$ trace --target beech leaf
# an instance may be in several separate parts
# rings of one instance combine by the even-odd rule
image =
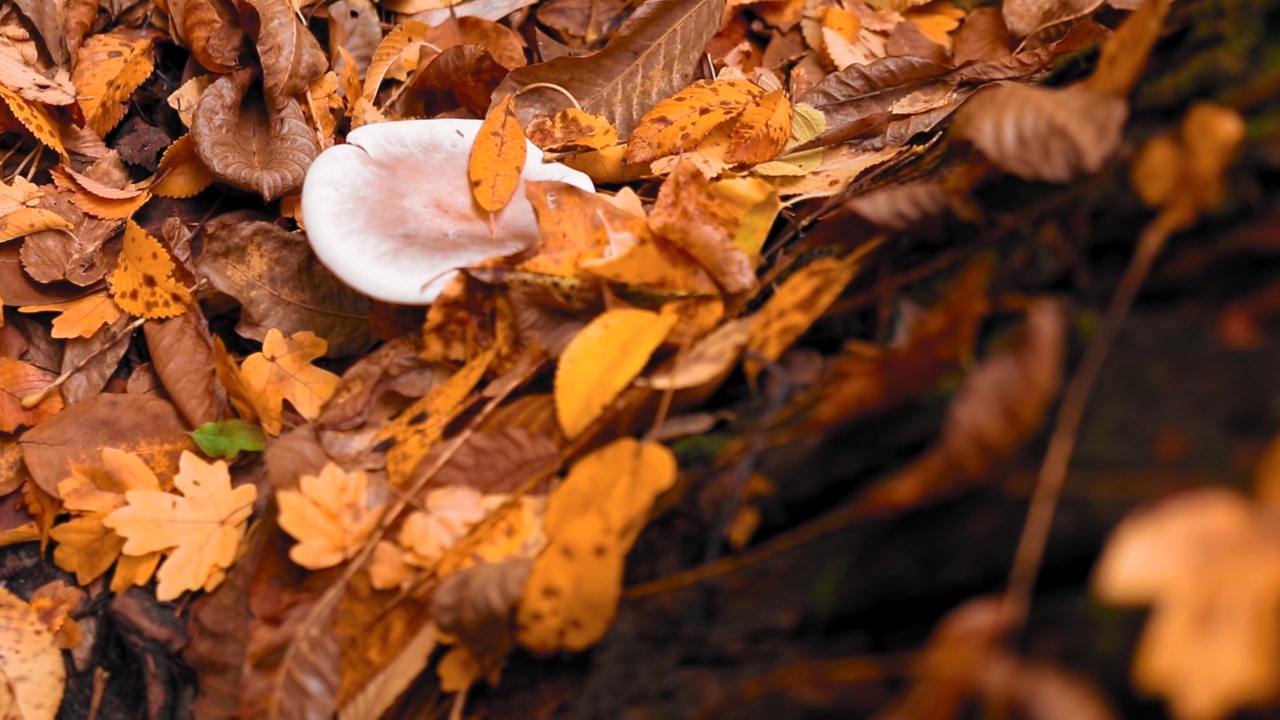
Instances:
[[[513,197],[519,184],[527,155],[527,146],[523,131],[515,116],[512,96],[508,96],[498,103],[488,114],[481,126],[471,147],[468,162],[468,176],[475,201],[483,210],[493,213],[505,207]]]

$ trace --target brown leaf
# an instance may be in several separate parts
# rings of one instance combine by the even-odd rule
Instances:
[[[218,79],[204,91],[194,114],[191,132],[200,159],[219,180],[239,188],[255,191],[268,201],[300,188],[308,166],[319,152],[314,133],[307,124],[300,102],[290,96],[273,103],[263,97],[260,84],[255,82],[253,70],[241,70]]]
[[[114,374],[129,346],[132,334],[127,328],[133,318],[122,316],[109,326],[101,328],[89,338],[74,338],[67,341],[63,357],[62,372],[71,374],[62,386],[61,391],[65,402],[70,405],[81,402],[100,393]]]
[[[700,80],[658,103],[640,119],[629,138],[625,159],[629,163],[645,162],[692,149],[719,125],[739,115],[764,93],[756,84],[742,80]]]
[[[269,106],[282,104],[305,90],[311,82],[324,73],[328,66],[328,61],[317,40],[295,14],[292,3],[275,0],[242,0],[242,7],[252,8],[258,16],[256,44]]]
[[[219,290],[241,301],[243,308],[237,332],[260,342],[271,328],[288,334],[310,329],[329,343],[328,355],[336,357],[360,353],[369,346],[368,320],[371,301],[344,285],[317,261],[303,238],[266,222],[236,223],[215,219],[206,226],[204,252],[197,264],[198,272]]]
[[[514,492],[558,454],[559,448],[551,438],[519,427],[505,427],[474,433],[461,445],[431,479],[428,487],[461,486],[471,487],[485,494]],[[428,459],[439,453],[432,452]]]
[[[727,292],[744,292],[757,285],[753,260],[733,242],[733,234],[741,220],[730,206],[712,192],[708,181],[691,161],[680,161],[661,186],[649,220],[650,228],[657,234],[667,239],[697,260]]]
[[[217,381],[214,366],[212,338],[203,315],[195,308],[177,317],[167,320],[151,320],[144,324],[143,328],[154,369],[166,391],[188,425],[194,428],[221,418],[227,403],[225,392]]]
[[[970,140],[997,168],[1027,179],[1064,183],[1080,174],[1097,172],[1118,147],[1128,112],[1127,104],[1122,98],[1077,84],[1064,89],[1024,85],[996,85],[975,93],[960,111],[952,128],[953,137]]]
[[[67,30],[63,7],[56,3],[52,4],[39,0],[15,0],[15,4],[31,23],[39,34],[54,64],[60,66],[64,65],[68,59],[67,47],[65,39]]]
[[[932,60],[914,57],[886,57],[865,65],[856,64],[827,76],[800,97],[799,101],[816,107],[826,116],[827,129],[815,138],[801,147],[813,147],[831,144],[863,134],[878,124],[877,117],[888,112],[895,102],[908,94],[920,84],[944,74],[948,68]]]
[[[23,426],[34,426],[62,410],[63,403],[61,395],[57,392],[52,393],[38,404],[29,409],[23,407],[22,400],[29,395],[43,391],[54,379],[54,375],[32,365],[10,358],[0,358],[0,432],[10,433]]]
[[[228,73],[239,67],[239,57],[245,36],[234,8],[225,0],[169,0],[168,6],[175,38],[185,41],[199,63],[209,70],[218,73]]]
[[[412,86],[416,89],[434,89],[450,93],[462,107],[479,116],[486,115],[493,91],[508,73],[508,69],[499,64],[483,46],[476,44],[467,44],[447,48],[433,58],[414,80]]]
[[[1091,13],[1102,5],[1103,0],[1008,0],[1002,4],[1003,18],[1010,32],[1017,38],[1029,36],[1038,29],[1084,16]]]
[[[450,574],[442,580],[436,589],[432,602],[432,615],[440,629],[456,637],[485,664],[503,657],[513,646],[510,617],[528,579],[533,563],[532,559],[516,557],[496,563],[480,565]]]
[[[1093,73],[1084,83],[1094,90],[1127,96],[1139,80],[1154,46],[1161,34],[1165,18],[1170,8],[1170,0],[1150,0],[1141,4],[1138,10],[1130,15],[1104,45]]]
[[[66,106],[76,102],[75,88],[65,69],[47,70],[27,59],[19,47],[10,42],[0,46],[0,81],[7,87],[31,102],[57,106]]]
[[[100,394],[65,410],[23,435],[21,440],[25,462],[37,484],[45,491],[56,496],[57,484],[68,476],[71,464],[90,465],[101,458],[101,448],[113,447],[137,454],[160,476],[176,474],[178,457],[183,450],[196,451],[197,447],[188,434],[186,426],[170,402],[158,397],[143,395]]]
[[[562,57],[539,65],[514,70],[495,92],[495,97],[502,97],[536,84],[558,85],[576,98],[582,110],[607,117],[624,138],[628,136],[640,118],[656,103],[688,85],[700,56],[719,26],[725,0],[650,0],[641,5],[601,51],[587,58]],[[551,115],[571,105],[562,93],[540,87],[520,94],[515,102],[525,124],[536,114]]]
[[[946,48],[937,43],[923,32],[913,21],[902,21],[890,35],[886,44],[886,50],[889,56],[913,56],[927,59],[940,64],[946,65],[950,64],[950,58]]]
[[[954,36],[954,61],[957,66],[973,61],[997,60],[1011,56],[1010,46],[1012,39],[998,7],[982,7],[975,9],[969,13]]]
[[[843,204],[844,208],[851,211],[885,229],[899,231],[909,228],[925,220],[939,216],[948,209],[948,195],[945,185],[938,180],[926,179],[880,188],[851,198]]]

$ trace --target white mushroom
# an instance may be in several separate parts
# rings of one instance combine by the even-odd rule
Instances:
[[[347,142],[322,152],[307,170],[301,201],[303,218],[312,248],[321,261],[346,284],[373,298],[397,304],[420,305],[434,301],[456,270],[492,257],[517,252],[533,245],[538,239],[538,224],[523,187],[526,180],[557,180],[591,191],[595,190],[588,176],[559,164],[541,162],[541,151],[530,142],[521,181],[511,202],[493,217],[473,203],[467,172],[470,150],[481,120],[437,119],[390,122],[359,127],[347,136]]]

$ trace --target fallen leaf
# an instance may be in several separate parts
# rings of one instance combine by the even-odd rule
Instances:
[[[314,570],[331,567],[351,558],[362,546],[381,518],[381,506],[372,502],[367,475],[363,471],[345,472],[331,461],[316,475],[307,474],[298,479],[298,490],[280,490],[275,494],[280,509],[278,519],[280,527],[300,542],[290,548],[288,557],[303,567]]]
[[[198,309],[192,309],[176,317],[162,321],[154,320],[144,323],[143,329],[153,368],[162,386],[183,418],[194,428],[222,417],[227,407],[225,394],[218,384],[214,359],[215,354],[212,336],[205,319]]]
[[[780,89],[764,94],[754,104],[748,105],[736,120],[724,161],[734,164],[754,165],[771,160],[783,151],[791,138],[792,128],[792,106],[784,92]]]
[[[0,671],[7,677],[6,692],[10,694],[6,716],[26,720],[54,720],[65,691],[66,673],[61,650],[55,644],[53,634],[30,606],[8,590],[0,588],[0,658]]]
[[[102,522],[126,539],[122,552],[135,557],[158,551],[170,551],[157,574],[157,598],[163,601],[175,599],[187,590],[213,589],[233,563],[258,491],[252,484],[232,488],[226,463],[218,460],[208,465],[191,453],[184,452],[179,462],[179,472],[174,477],[174,486],[182,495],[149,490],[130,490],[125,494],[127,505],[111,512]]]
[[[263,427],[270,435],[278,435],[282,429],[283,401],[288,400],[295,410],[307,420],[316,419],[324,402],[332,395],[339,382],[337,375],[311,365],[312,361],[324,355],[328,343],[313,333],[304,331],[285,337],[279,330],[271,329],[264,338],[262,351],[246,358],[241,365],[245,385],[253,397]]]
[[[153,71],[152,46],[151,40],[140,34],[124,31],[94,34],[86,38],[78,52],[72,75],[86,123],[99,137],[104,137],[123,119],[128,100]]]
[[[540,236],[533,256],[521,262],[519,268],[527,272],[570,277],[578,276],[582,263],[602,258],[608,253],[619,254],[646,234],[646,219],[619,209],[600,194],[555,181],[526,182],[525,190],[538,221]]]
[[[173,198],[187,198],[196,195],[214,181],[214,175],[200,159],[189,133],[174,141],[165,151],[159,162],[155,183],[148,189],[157,196]]]
[[[0,217],[0,243],[47,230],[69,231],[75,228],[74,224],[53,211],[34,207],[20,207]]]
[[[1126,96],[1130,93],[1140,78],[1153,48],[1160,35],[1171,4],[1170,0],[1150,0],[1145,2],[1122,23],[1103,45],[1094,71],[1084,84],[1095,90]]]
[[[643,380],[647,385],[658,390],[678,390],[704,386],[722,381],[732,370],[752,337],[756,317],[744,317],[730,321],[700,339],[686,352],[679,354],[661,369]]]
[[[59,315],[52,320],[52,337],[56,339],[77,338],[88,338],[98,331],[102,326],[111,324],[122,315],[120,309],[105,292],[96,292],[66,303],[46,305],[30,305],[19,308],[23,313],[55,312]]]
[[[608,118],[623,139],[629,136],[639,120],[656,103],[688,85],[699,57],[719,26],[725,0],[650,0],[636,10],[602,50],[586,58],[560,57],[547,62],[512,71],[494,93],[499,98],[519,92],[515,107],[525,122],[538,114],[551,115],[572,105],[561,92],[547,88],[557,87],[571,95],[582,110]]]
[[[1010,32],[1016,37],[1024,37],[1032,34],[1039,29],[1078,18],[1089,14],[1102,5],[1103,0],[1009,0],[1002,4],[1003,18]]]
[[[691,149],[722,123],[736,117],[765,93],[752,82],[740,80],[700,80],[658,103],[638,121],[628,140],[625,160],[630,163],[645,162]]]
[[[495,213],[505,207],[515,194],[525,164],[527,149],[524,133],[515,116],[513,98],[508,96],[493,107],[486,117],[478,132],[470,151],[468,166],[468,176],[475,201],[485,211]]]
[[[597,150],[616,145],[619,139],[617,129],[602,116],[588,113],[578,108],[570,107],[551,116],[540,116],[530,123],[527,129],[527,137],[537,146],[547,152],[577,151],[593,149]]]
[[[121,309],[135,316],[149,318],[167,318],[183,314],[192,302],[190,291],[174,277],[174,264],[167,250],[155,238],[130,219],[126,224],[123,246],[116,268],[108,278],[112,298]]]
[[[130,217],[151,198],[151,194],[146,185],[129,183],[122,188],[98,181],[65,167],[56,167],[51,172],[55,185],[68,193],[72,203],[83,212],[98,218],[113,220],[120,220]]]
[[[84,591],[61,580],[54,580],[36,589],[31,596],[31,607],[54,635],[55,644],[61,649],[73,649],[80,644],[82,636],[79,626],[71,614],[86,596]]]
[[[21,427],[32,427],[57,414],[64,407],[60,392],[54,391],[31,408],[24,407],[23,399],[43,391],[56,378],[53,374],[18,360],[0,357],[0,432],[10,433]]]
[[[232,6],[220,0],[172,0],[167,3],[175,39],[184,40],[199,63],[207,69],[215,73],[228,73],[239,67],[239,59],[245,35],[240,26],[238,15]]]
[[[649,225],[654,233],[668,240],[697,260],[725,291],[732,293],[752,290],[757,284],[754,263],[751,257],[732,241],[742,219],[732,207],[713,192],[710,183],[691,161],[683,160],[676,165],[663,183],[649,218]]]
[[[744,363],[744,369],[750,382],[754,383],[763,367],[763,361],[775,362],[831,305],[856,274],[862,258],[870,246],[842,258],[821,258],[798,270],[788,277],[760,310],[751,326],[751,335],[746,347],[748,355]]]
[[[656,498],[675,484],[677,467],[675,456],[666,446],[652,442],[641,442],[629,437],[623,437],[584,456],[571,467],[565,479],[549,496],[542,527],[550,539],[558,538],[575,519],[593,513],[600,513],[613,531],[603,539],[619,546],[623,555],[631,547],[648,518],[648,514]]]
[[[258,452],[266,449],[267,437],[258,425],[242,420],[236,419],[227,421],[205,423],[192,432],[192,438],[206,456],[234,461],[238,459],[240,452]]]
[[[242,0],[242,5],[252,8],[257,13],[256,32],[254,39],[262,69],[263,83],[270,105],[287,102],[307,89],[310,83],[324,73],[328,66],[327,58],[315,37],[295,13],[295,9],[290,4],[273,0]]]
[[[635,309],[618,309],[603,313],[586,326],[570,343],[560,358],[555,375],[555,401],[557,417],[567,438],[574,439],[591,425],[644,368],[652,354],[666,337],[677,321],[676,315]]]
[[[1236,492],[1221,487],[1188,491],[1132,513],[1113,530],[1093,572],[1092,592],[1102,602],[1123,605],[1153,605],[1135,652],[1132,671],[1137,688],[1166,697],[1173,716],[1182,720],[1217,720],[1231,715],[1240,708],[1268,703],[1276,699],[1280,669],[1280,650],[1274,641],[1280,630],[1273,608],[1280,602],[1280,535],[1272,509],[1258,507]]]

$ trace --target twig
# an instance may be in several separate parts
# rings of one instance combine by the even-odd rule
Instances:
[[[121,339],[129,335],[139,327],[146,322],[147,318],[137,318],[116,337],[94,350],[75,364],[75,366],[65,371],[56,379],[39,391],[24,396],[21,400],[21,404],[24,409],[31,409],[43,402],[48,396],[58,389],[71,377],[82,369],[91,361],[103,352],[112,347]]]

